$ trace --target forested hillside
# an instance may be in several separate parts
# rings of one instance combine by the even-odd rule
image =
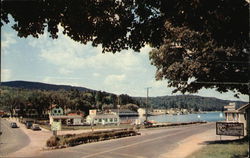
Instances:
[[[149,106],[155,108],[183,108],[190,109],[192,108],[196,110],[209,111],[221,111],[225,105],[227,105],[231,102],[236,102],[237,107],[238,107],[247,103],[246,102],[236,101],[223,100],[215,98],[208,97],[204,97],[191,95],[179,95],[175,96],[171,96],[153,97],[149,97]],[[146,97],[135,97],[136,100],[141,103],[145,104]]]
[[[2,82],[1,84],[0,109],[5,109],[3,110],[10,111],[16,107],[21,108],[30,105],[32,108],[36,108],[41,113],[45,110],[52,104],[57,104],[66,108],[77,110],[81,110],[88,114],[88,110],[92,108],[98,109],[117,108],[117,105],[120,104],[122,108],[130,108],[135,111],[134,103],[139,107],[145,107],[146,97],[132,97],[126,94],[118,95],[101,91],[98,91],[82,87],[77,87],[65,85],[56,85],[36,82],[20,81],[12,81],[10,82]],[[246,104],[246,102],[223,100],[215,98],[190,95],[180,95],[178,96],[171,96],[153,97],[149,97],[149,106],[155,108],[182,108],[206,111],[217,111],[223,110],[224,106],[229,104],[229,102],[235,102],[238,107],[241,105]]]
[[[51,90],[29,89],[8,87],[4,86],[0,86],[0,109],[13,113],[13,109],[20,109],[19,114],[25,115],[22,110],[28,108],[33,109],[37,109],[40,116],[48,109],[50,105],[55,104],[60,106],[65,109],[78,110],[84,111],[87,116],[90,109],[98,109],[100,110],[117,108],[118,102],[121,106],[121,108],[126,107],[130,107],[134,109],[134,104],[138,104],[136,100],[129,96],[124,94],[119,95],[119,100],[117,95],[105,92],[99,91],[80,91],[76,89],[65,90],[63,89],[55,91]]]
[[[17,88],[32,89],[49,90],[55,90],[53,91],[60,90],[67,90],[76,89],[80,91],[96,91],[94,90],[83,87],[79,87],[67,85],[57,85],[44,83],[38,82],[22,81],[10,81],[8,82],[2,82],[1,85],[2,86],[14,87]]]

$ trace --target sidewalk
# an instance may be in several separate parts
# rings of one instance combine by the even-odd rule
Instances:
[[[220,140],[220,136],[216,135],[216,133],[215,129],[212,129],[205,132],[189,137],[178,144],[178,145],[175,149],[168,153],[166,153],[160,156],[160,158],[183,158],[187,157],[193,153],[199,150],[207,145],[206,142],[209,141],[213,141]],[[238,139],[238,137],[227,136],[223,136],[222,139],[225,140],[231,140]]]

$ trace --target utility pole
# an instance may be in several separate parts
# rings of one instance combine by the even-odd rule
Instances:
[[[146,123],[148,120],[148,101],[149,89],[153,87],[147,87],[147,89],[146,87],[147,91],[146,104]]]

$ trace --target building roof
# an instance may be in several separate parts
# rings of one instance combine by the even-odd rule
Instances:
[[[118,118],[118,116],[114,114],[100,114],[96,115],[90,115],[88,116],[95,119],[108,118]]]
[[[73,116],[61,115],[57,116],[50,116],[54,119],[71,119],[78,118],[82,118],[82,116],[77,115]]]
[[[119,113],[138,113],[129,109],[119,109]],[[118,109],[111,109],[112,112],[114,112],[118,113]]]
[[[245,110],[250,108],[250,104],[248,103],[249,104],[244,105],[236,110],[233,110],[225,111],[225,113],[244,113],[245,111]]]
[[[249,103],[245,105],[244,105],[237,110],[239,111],[243,111],[241,112],[245,111],[245,110],[250,108],[250,103]]]

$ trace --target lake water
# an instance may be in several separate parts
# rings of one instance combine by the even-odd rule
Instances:
[[[179,115],[164,115],[150,116],[149,115],[148,120],[159,122],[175,122],[173,123],[180,122],[187,122],[202,121],[213,122],[225,120],[225,118],[224,113],[220,112],[206,112],[208,113],[197,114]],[[121,118],[121,120],[129,120],[134,121],[135,119],[139,119],[141,122],[145,120],[145,117],[132,117],[134,118],[129,117],[127,118]]]

